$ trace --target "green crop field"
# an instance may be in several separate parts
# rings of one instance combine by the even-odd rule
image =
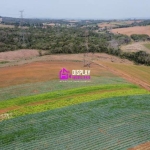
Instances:
[[[8,109],[7,113],[11,114],[12,117],[16,117],[24,115],[36,113],[41,112],[48,110],[64,107],[81,103],[86,102],[92,101],[105,98],[122,96],[129,95],[149,94],[149,92],[134,85],[130,84],[115,84],[111,85],[106,85],[93,86],[77,88],[72,89],[59,91],[42,94],[33,96],[21,97],[13,99],[0,101],[0,107],[1,111]]]
[[[12,119],[3,121],[0,124],[0,132],[1,130],[0,139],[0,150],[28,149],[33,150],[37,149],[62,150],[99,150],[103,149],[114,150],[125,150],[132,147],[145,142],[150,141],[150,94],[145,95],[131,96],[108,98],[90,102],[88,102],[71,106],[57,109],[35,114],[29,115],[24,116]]]

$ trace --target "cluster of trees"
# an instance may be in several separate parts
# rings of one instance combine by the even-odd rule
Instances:
[[[112,28],[125,28],[137,26],[145,26],[150,25],[150,20],[141,20],[141,22],[135,20],[133,23],[124,25],[118,25],[115,27]]]
[[[52,53],[81,53],[86,51],[87,50],[85,44],[86,39],[88,38],[88,40],[89,50],[94,51],[99,51],[99,47],[108,47],[109,44],[108,41],[112,41],[114,39],[117,41],[118,45],[125,44],[129,43],[131,40],[128,36],[122,35],[115,35],[111,33],[107,32],[104,34],[96,33],[92,30],[85,29],[83,28],[74,28],[50,27],[46,29],[43,29],[39,27],[35,28],[30,27],[32,28],[27,29],[13,28],[12,29],[8,28],[4,28],[4,29],[0,28],[0,52],[14,50],[24,48],[37,49],[41,49],[48,50]],[[86,30],[88,30],[88,35],[84,34]],[[24,36],[24,41],[23,39]]]
[[[137,64],[141,64],[148,65],[149,67],[150,63],[150,54],[146,53],[145,51],[131,52],[123,52],[123,51],[119,49],[115,49],[109,48],[110,49],[105,49],[103,52],[113,55],[118,56],[124,59],[125,58],[129,60],[133,61]]]
[[[6,28],[4,29],[0,28],[0,52],[1,52],[25,48],[30,49],[32,49],[47,50],[47,54],[70,53],[83,53],[88,51],[89,52],[102,52],[122,57],[123,58],[127,58],[131,60],[133,60],[138,63],[149,65],[150,65],[150,55],[144,52],[131,53],[127,53],[123,52],[118,48],[122,44],[126,44],[130,43],[131,39],[131,38],[125,35],[115,35],[111,33],[108,32],[104,33],[97,33],[92,30],[90,30],[83,28],[70,28],[54,27],[50,27],[46,29],[38,27],[36,28],[29,27],[31,28],[25,29],[15,28],[9,29],[11,28]],[[116,46],[113,45],[118,45]]]
[[[145,34],[132,34],[131,37],[134,41],[143,41],[150,40],[150,39],[149,35]]]

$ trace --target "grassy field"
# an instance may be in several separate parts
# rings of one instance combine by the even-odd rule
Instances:
[[[139,65],[140,66],[136,65],[128,65],[122,64],[122,65],[115,63],[107,63],[105,62],[104,64],[112,68],[113,70],[113,68],[116,69],[122,73],[124,73],[128,75],[132,78],[134,79],[138,79],[150,85],[150,68],[149,66],[145,66]]]
[[[112,29],[111,31],[116,34],[121,33],[119,34],[124,34],[129,36],[133,34],[146,34],[150,36],[150,26],[136,26],[136,27],[122,28]]]
[[[150,140],[149,132],[150,128],[150,124],[149,120],[150,114],[150,95],[140,95],[136,96],[130,96],[110,98],[80,104],[63,108],[53,110],[41,113],[35,114],[8,120],[0,122],[0,128],[1,132],[0,137],[1,141],[0,148],[1,150],[26,149],[34,150],[37,149],[48,149],[53,150],[55,149],[60,150],[64,149],[85,150],[92,149],[96,150],[103,149],[114,150],[116,149],[121,150],[125,150],[136,146],[140,144],[145,143]]]
[[[146,43],[148,44],[144,44],[144,46],[150,50],[150,43]]]
[[[145,52],[150,53],[150,42],[136,42],[126,45],[121,46],[121,50],[125,51],[126,52],[132,52],[145,51]]]

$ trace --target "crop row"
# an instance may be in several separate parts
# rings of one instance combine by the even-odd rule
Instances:
[[[8,100],[14,98],[25,96],[28,96],[40,94],[50,92],[65,90],[75,88],[91,86],[113,84],[124,84],[128,82],[123,79],[118,77],[96,77],[92,76],[91,82],[68,82],[62,83],[64,82],[60,82],[57,80],[52,80],[44,82],[32,83],[25,84],[13,86],[2,88],[0,88],[0,101],[3,100]]]
[[[20,98],[6,101],[7,102],[4,101],[0,102],[2,108],[7,108],[17,106],[15,110],[12,110],[8,112],[12,114],[13,118],[14,117],[41,112],[53,109],[64,107],[81,103],[86,102],[97,100],[105,98],[116,97],[120,96],[133,95],[149,94],[150,93],[145,90],[141,89],[133,85],[129,85],[125,84],[127,85],[110,85],[90,87],[74,89],[60,92],[56,92],[40,95],[29,97]]]

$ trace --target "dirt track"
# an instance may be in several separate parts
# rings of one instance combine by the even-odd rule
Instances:
[[[131,76],[117,69],[115,69],[105,65],[101,62],[97,61],[92,61],[95,63],[109,71],[112,72],[112,73],[122,77],[127,80],[131,82],[144,88],[148,90],[149,92],[150,90],[150,85],[145,82],[140,80],[136,78],[134,78]]]

